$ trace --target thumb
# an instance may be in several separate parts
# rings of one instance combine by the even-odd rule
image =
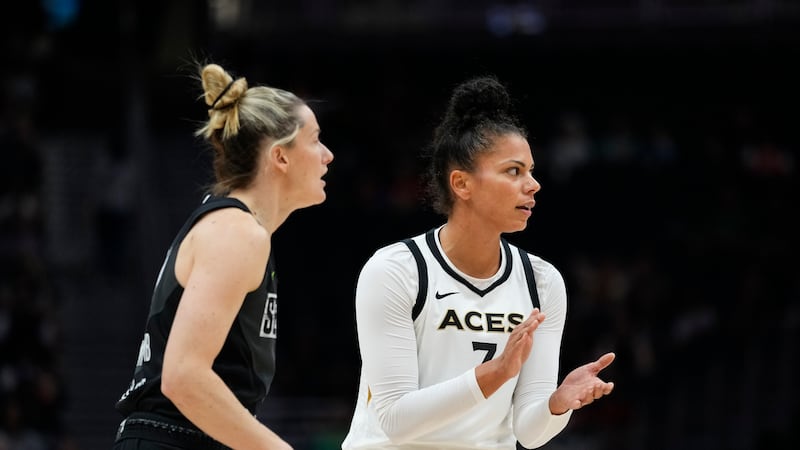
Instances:
[[[611,352],[608,352],[596,360],[593,364],[595,370],[600,371],[604,369],[610,365],[614,361],[615,357],[615,353]]]

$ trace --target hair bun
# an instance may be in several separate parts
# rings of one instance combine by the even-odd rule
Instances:
[[[232,105],[247,91],[248,87],[247,82],[245,78],[235,79],[220,66],[216,64],[208,64],[202,69],[201,76],[205,102],[207,106],[212,109],[222,109]]]
[[[483,76],[470,79],[459,85],[454,91],[449,108],[451,116],[464,127],[470,127],[490,117],[505,117],[510,114],[511,100],[506,88],[493,76]]]

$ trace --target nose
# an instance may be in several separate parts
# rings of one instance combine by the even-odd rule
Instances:
[[[328,164],[329,164],[333,161],[334,157],[333,153],[332,152],[326,145],[322,144],[324,148],[323,157],[323,163],[327,165]]]
[[[531,192],[529,193],[534,194],[540,191],[541,187],[541,185],[535,177],[531,174],[529,174],[527,183],[526,184],[526,191]]]

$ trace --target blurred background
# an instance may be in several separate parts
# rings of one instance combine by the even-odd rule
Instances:
[[[269,84],[293,91],[311,102],[335,158],[327,178],[328,202],[293,214],[274,237],[282,301],[278,371],[261,418],[298,449],[338,449],[353,411],[359,372],[352,294],[360,266],[380,246],[436,226],[443,220],[420,203],[421,147],[426,144],[453,85],[472,75],[493,73],[507,84],[528,129],[542,189],[528,229],[506,238],[557,265],[568,284],[569,308],[562,353],[562,374],[612,349],[619,356],[605,376],[618,384],[613,395],[580,411],[546,449],[798,449],[800,289],[797,238],[800,5],[796,0],[440,0],[412,1],[307,0],[290,2],[243,0],[31,0],[3,2],[0,156],[0,449],[92,450],[110,448],[120,418],[113,405],[130,382],[153,285],[167,246],[210,180],[210,156],[192,133],[206,113],[191,61],[208,58],[255,84]]]

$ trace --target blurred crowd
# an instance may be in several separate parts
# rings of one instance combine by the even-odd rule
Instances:
[[[32,79],[8,77],[3,79],[2,118],[0,122],[0,152],[2,159],[0,174],[0,449],[54,449],[62,434],[62,414],[66,391],[63,381],[61,305],[59,295],[50,279],[51,271],[45,248],[46,212],[43,207],[42,192],[44,170],[31,109]]]

